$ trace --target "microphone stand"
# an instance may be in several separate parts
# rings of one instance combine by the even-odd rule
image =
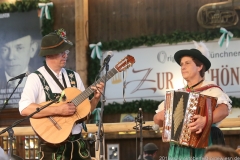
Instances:
[[[142,132],[143,128],[142,130],[143,126],[142,126],[145,122],[143,120],[142,108],[139,108],[139,112],[137,116],[138,117],[135,117],[136,126],[132,128],[135,129],[136,129],[136,131],[138,130],[138,126],[139,126],[140,136],[140,160],[144,160],[143,157],[143,139]],[[136,159],[138,160],[138,157],[136,153]],[[137,124],[138,123],[140,124]]]
[[[10,128],[7,130],[9,137],[9,146],[10,144],[8,154],[10,160],[23,160],[22,158],[18,156],[13,154],[13,148],[12,143],[13,145],[12,141],[14,140],[14,132],[12,128]],[[0,112],[5,108],[8,103],[8,102],[11,98],[15,91],[21,83],[24,77],[20,79],[17,85],[14,89],[8,99],[7,97],[6,100],[5,99],[4,104],[0,111]]]
[[[105,71],[106,71],[105,73],[104,88],[102,96],[101,111],[101,113],[98,125],[97,139],[96,142],[96,151],[98,151],[99,147],[100,144],[100,157],[99,155],[100,160],[105,160],[104,153],[104,151],[105,147],[103,146],[104,136],[104,130],[102,121],[103,117],[103,113],[106,100],[105,97],[106,86],[107,78],[107,73],[109,69],[109,65],[107,62],[105,65]]]
[[[143,142],[142,129],[143,120],[143,116],[144,115],[140,114],[140,119],[139,117],[140,121],[139,119],[140,127],[139,126],[140,130],[140,152],[141,160],[143,160]],[[139,108],[139,112],[140,111],[143,109]]]
[[[11,127],[8,131],[9,137],[9,142],[10,148],[9,146],[8,156],[9,160],[24,160],[22,158],[18,156],[13,154],[13,140],[15,139],[14,136],[14,132],[12,128]]]
[[[4,104],[0,111],[0,112],[5,108],[8,103],[8,102],[12,96],[15,91],[18,87],[22,81],[24,77],[20,79],[17,85],[14,89],[10,96],[8,97],[10,98],[6,98],[6,101],[5,99]]]
[[[43,106],[39,107],[41,108],[36,108],[36,111],[25,117],[24,118],[14,122],[12,125],[6,128],[1,131],[0,130],[0,135],[6,132],[7,131],[9,133],[10,141],[13,136],[13,132],[14,133],[12,129],[14,127],[24,121],[30,118],[34,115],[39,112],[45,108],[58,101],[59,100],[59,96],[57,97],[52,101]],[[20,160],[22,160],[21,158],[15,155],[14,155],[9,152],[10,157],[9,156],[10,160],[14,160],[14,159],[11,159],[11,155],[12,156],[15,158],[17,157],[18,159],[15,159],[17,160],[20,158]],[[12,144],[10,144],[10,151],[12,151]]]

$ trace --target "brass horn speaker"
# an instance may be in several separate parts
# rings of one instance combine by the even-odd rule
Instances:
[[[229,0],[225,2],[214,3],[210,3],[202,6],[198,11],[197,16],[197,20],[200,25],[205,28],[212,28],[229,27],[237,24],[237,23],[239,19],[237,13],[235,9],[239,9],[240,7],[240,0]]]

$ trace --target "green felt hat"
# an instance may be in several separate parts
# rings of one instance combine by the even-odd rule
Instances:
[[[41,49],[39,55],[43,57],[44,57],[48,55],[53,55],[58,54],[70,49],[72,47],[73,43],[71,41],[67,40],[66,33],[63,29],[59,29],[54,32],[50,33],[42,38],[41,47]]]

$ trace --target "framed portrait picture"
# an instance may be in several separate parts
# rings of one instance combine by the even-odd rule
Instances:
[[[43,58],[39,57],[38,52],[39,54],[40,49],[42,36],[41,31],[40,19],[38,16],[38,9],[27,12],[21,12],[1,13],[0,16],[0,64],[0,106],[4,105],[5,99],[9,99],[7,108],[18,108],[18,103],[20,99],[22,91],[26,81],[26,77],[21,79],[15,78],[22,74],[26,73],[25,76],[33,72],[41,66],[43,65]],[[9,96],[13,93],[12,97]],[[15,90],[13,89],[18,88]]]
[[[107,144],[107,159],[110,160],[119,160],[120,158],[119,152],[120,153],[119,151],[120,147],[119,149],[119,144]]]

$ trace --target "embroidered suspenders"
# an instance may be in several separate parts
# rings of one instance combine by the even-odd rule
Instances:
[[[46,97],[46,101],[48,101],[52,100],[57,96],[61,94],[62,93],[52,93],[51,89],[43,75],[38,71],[36,71],[34,72],[38,75],[43,86]],[[76,79],[74,72],[74,71],[67,69],[65,69],[67,73],[68,77],[70,81],[71,87],[73,87],[77,88],[77,84]],[[87,131],[87,128],[85,122],[82,122],[82,124],[84,131],[88,132]]]
[[[38,75],[43,86],[46,97],[46,101],[52,100],[53,99],[58,95],[60,95],[60,93],[52,93],[51,89],[43,75],[38,71],[33,72],[36,73]],[[68,77],[70,81],[71,87],[77,87],[77,85],[75,75],[73,71],[68,69],[66,69]]]

